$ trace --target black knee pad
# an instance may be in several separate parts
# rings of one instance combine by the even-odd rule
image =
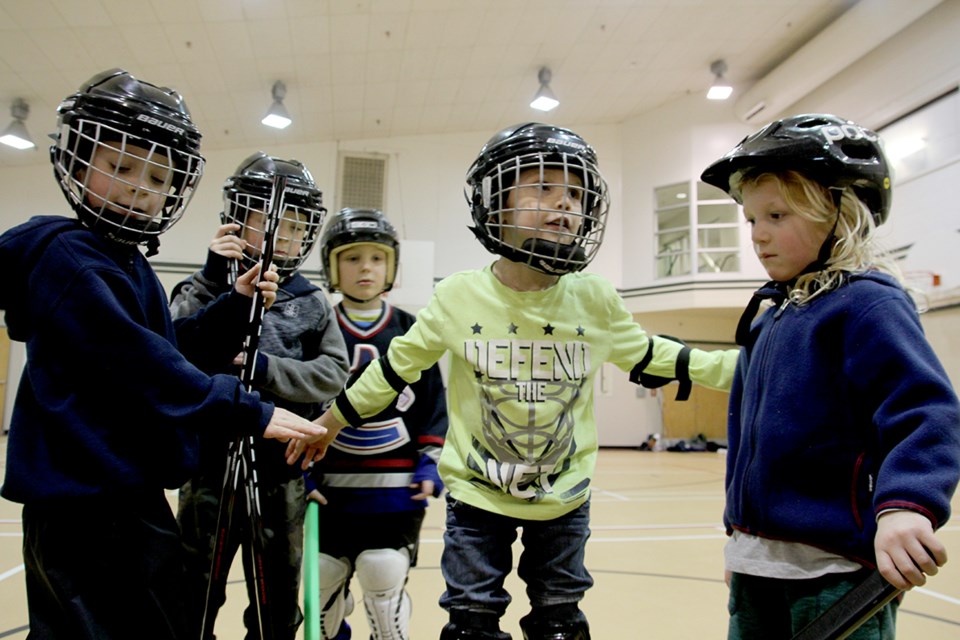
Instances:
[[[572,603],[534,609],[520,620],[524,640],[590,640],[589,627],[585,616],[576,603]]]
[[[508,633],[501,631],[499,627],[499,616],[493,613],[487,613],[452,610],[450,614],[450,620],[441,631],[440,640],[512,640],[512,636]]]

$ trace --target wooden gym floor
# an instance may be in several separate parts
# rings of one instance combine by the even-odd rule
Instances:
[[[592,502],[592,533],[587,552],[587,563],[596,583],[583,602],[595,640],[634,640],[641,637],[654,640],[723,639],[726,634],[726,588],[723,582],[722,550],[725,538],[722,528],[724,453],[643,452],[623,449],[605,449],[600,452]],[[946,524],[940,533],[954,559],[923,587],[908,594],[900,610],[897,637],[905,639],[943,640],[960,638],[960,520]],[[408,588],[413,600],[412,640],[431,640],[437,638],[447,616],[436,603],[444,587],[438,564],[442,545],[443,501],[432,501],[424,526],[419,565],[411,571]],[[0,500],[0,639],[20,640],[27,637],[27,616],[22,572],[20,506]],[[227,604],[218,617],[217,633],[219,640],[240,640],[243,636],[241,613],[246,603],[239,560],[234,562]],[[517,620],[529,610],[522,584],[512,573],[506,587],[515,598],[501,624],[517,640],[522,638]],[[360,606],[349,618],[356,640],[366,639],[370,633]],[[0,447],[5,454],[6,437],[2,437]],[[954,503],[954,512],[960,508],[960,497]]]

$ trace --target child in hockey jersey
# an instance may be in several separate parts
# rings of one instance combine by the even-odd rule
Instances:
[[[306,166],[295,160],[285,160],[257,152],[243,160],[224,186],[223,222],[213,238],[204,268],[177,286],[172,294],[171,309],[174,318],[190,316],[211,304],[228,289],[238,262],[244,269],[257,264],[275,175],[285,176],[284,206],[275,235],[273,263],[281,279],[275,301],[263,316],[253,386],[266,398],[306,418],[317,418],[323,405],[341,389],[348,374],[346,352],[332,309],[323,292],[298,271],[314,247],[326,213],[320,192]],[[269,587],[268,614],[275,640],[293,640],[302,619],[299,600],[305,506],[303,473],[283,463],[282,446],[265,443],[256,449],[262,520],[266,530],[263,572]],[[213,434],[201,439],[199,471],[180,490],[178,520],[187,557],[187,587],[198,631],[206,602],[229,439]],[[197,365],[214,372],[238,372],[240,341],[229,351],[202,345],[191,355]],[[260,638],[253,585],[254,570],[243,556],[250,603],[243,616],[248,638]],[[228,568],[245,535],[247,519],[237,511],[232,519],[224,556]],[[213,585],[209,629],[226,597],[223,582]],[[247,324],[249,309],[238,318]],[[230,324],[220,317],[220,328]]]
[[[162,286],[138,245],[156,253],[159,236],[179,219],[203,172],[199,135],[179,94],[114,69],[95,75],[61,103],[51,158],[57,180],[78,219],[40,215],[0,236],[0,264],[6,280],[0,298],[10,336],[26,343],[27,359],[13,412],[2,495],[23,505],[23,552],[31,638],[74,640],[184,640],[197,637],[184,618],[183,561],[178,531],[163,489],[181,485],[196,462],[198,433],[262,432],[264,437],[284,439],[322,431],[314,425],[245,391],[236,376],[206,375],[189,363],[177,349],[177,335],[199,327],[183,321],[175,332]],[[221,306],[249,309],[256,269],[238,280],[237,293],[224,296]]]
[[[947,561],[946,549],[934,532],[949,518],[951,499],[960,477],[960,408],[950,382],[925,337],[914,304],[901,285],[895,264],[875,246],[874,228],[886,220],[891,202],[890,171],[876,133],[831,115],[808,114],[776,121],[747,138],[703,173],[702,179],[730,193],[742,206],[759,259],[772,280],[755,294],[736,332],[744,349],[731,393],[725,521],[730,538],[724,551],[730,584],[729,639],[790,638],[861,581],[876,566],[887,581],[902,590],[921,585]],[[896,600],[885,606],[849,638],[877,640],[895,637]],[[762,300],[774,303],[752,323]]]
[[[320,502],[319,560],[320,566],[321,620],[324,639],[344,640],[351,633],[345,618],[354,604],[349,588],[353,575],[359,585],[373,639],[409,640],[411,601],[404,588],[410,567],[416,564],[420,532],[429,496],[438,497],[444,488],[437,471],[437,463],[448,425],[442,377],[438,365],[433,365],[403,390],[386,408],[362,422],[343,429],[332,443],[326,457],[311,468],[310,478],[317,487],[309,496]],[[343,209],[328,223],[321,241],[322,260],[330,290],[342,293],[342,301],[334,307],[351,361],[351,370],[357,372],[388,351],[391,340],[404,334],[414,322],[413,316],[387,302],[381,295],[392,288],[397,274],[399,247],[396,231],[379,210]]]
[[[485,145],[466,176],[476,238],[499,259],[485,269],[452,274],[437,285],[434,295],[413,326],[336,399],[335,405],[317,421],[331,431],[306,449],[307,460],[322,454],[343,425],[359,425],[378,413],[447,352],[451,357],[448,385],[450,425],[438,468],[447,490],[447,517],[441,566],[447,587],[439,603],[450,613],[441,640],[498,640],[512,637],[498,626],[511,598],[503,584],[513,565],[511,547],[522,527],[523,551],[517,567],[533,609],[520,621],[525,639],[589,639],[588,623],[578,604],[593,581],[584,564],[589,520],[590,489],[598,448],[593,408],[594,381],[601,364],[610,361],[626,371],[675,379],[687,370],[694,381],[721,388],[728,384],[737,352],[710,354],[648,335],[633,320],[613,286],[603,278],[582,272],[600,248],[608,209],[608,193],[592,148],[574,132],[550,125],[529,123],[502,130]],[[296,461],[303,446],[288,447],[288,462]],[[681,353],[689,356],[689,367],[677,367]]]

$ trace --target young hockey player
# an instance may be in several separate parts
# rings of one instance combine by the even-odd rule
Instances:
[[[736,332],[744,349],[731,393],[725,522],[730,537],[725,552],[730,585],[730,639],[791,637],[862,580],[874,566],[894,586],[904,590],[922,584],[948,559],[943,543],[934,533],[949,517],[951,499],[960,477],[960,408],[950,382],[924,336],[916,308],[902,286],[892,259],[877,248],[873,232],[889,215],[891,196],[890,171],[876,133],[830,115],[810,114],[778,120],[750,136],[705,171],[701,179],[724,190],[741,203],[758,256],[772,281],[756,292]],[[889,603],[850,637],[864,640],[894,638],[897,601]],[[751,326],[762,300],[772,303]]]
[[[326,213],[320,192],[306,166],[295,160],[285,160],[257,152],[243,160],[224,186],[223,222],[213,238],[204,268],[177,286],[172,295],[171,308],[174,318],[192,316],[231,288],[232,274],[258,263],[275,174],[287,177],[283,209],[278,220],[272,261],[281,278],[276,301],[263,316],[253,385],[263,397],[306,418],[317,418],[323,403],[333,398],[346,381],[348,370],[346,352],[334,314],[323,292],[298,271],[315,246]],[[302,562],[305,501],[303,473],[283,463],[282,451],[267,442],[256,451],[263,526],[267,529],[263,570],[269,586],[269,615],[275,640],[293,640],[303,618],[299,606],[299,584]],[[198,626],[206,603],[229,440],[214,433],[201,438],[199,471],[180,490],[178,518],[188,559],[188,587]],[[235,372],[241,343],[232,354],[213,349],[195,356],[197,364],[216,372]],[[259,638],[252,565],[244,554],[250,604],[243,615],[248,639]],[[235,514],[222,557],[228,566],[246,534],[248,519]],[[214,617],[225,600],[224,583],[215,581],[208,616]]]
[[[589,638],[588,623],[578,604],[593,581],[584,565],[589,518],[590,485],[598,450],[593,408],[594,379],[602,363],[610,361],[637,378],[650,375],[676,379],[681,353],[689,357],[689,377],[716,388],[728,384],[737,352],[708,354],[668,340],[649,337],[634,320],[612,285],[603,278],[582,272],[600,248],[608,209],[608,189],[599,172],[594,150],[575,132],[546,124],[529,123],[501,130],[483,148],[466,176],[476,238],[499,259],[484,269],[451,275],[437,285],[434,296],[405,335],[392,341],[386,354],[371,364],[318,421],[331,431],[306,449],[307,461],[321,454],[344,425],[363,424],[447,352],[451,357],[448,384],[450,426],[438,469],[448,491],[442,569],[447,588],[440,601],[451,617],[441,633],[442,640],[511,638],[498,625],[511,599],[503,584],[512,567],[512,545],[521,527],[523,550],[518,566],[532,609],[520,622],[525,639],[582,640]],[[288,462],[295,462],[303,446],[290,445]]]
[[[206,376],[181,355],[161,284],[139,248],[142,244],[155,252],[159,236],[180,218],[203,172],[199,135],[179,94],[114,69],[94,76],[61,103],[51,158],[58,183],[79,220],[40,215],[0,236],[0,264],[6,279],[0,298],[11,338],[25,342],[27,358],[14,409],[8,444],[3,497],[23,504],[23,548],[31,638],[121,640],[132,637],[162,640],[194,638],[184,620],[183,561],[178,531],[163,489],[180,486],[197,460],[197,433],[263,432],[264,437],[285,439],[322,432],[318,427],[243,390],[236,376]],[[225,295],[222,305],[249,309],[249,297]],[[254,271],[243,279],[243,294],[252,295]]]
[[[416,564],[420,532],[429,496],[438,497],[444,488],[436,467],[448,424],[442,377],[438,365],[433,365],[399,394],[384,410],[362,422],[341,431],[325,459],[313,466],[310,477],[319,488],[309,495],[321,503],[319,549],[322,630],[324,638],[349,639],[349,626],[344,618],[353,606],[349,585],[354,573],[361,588],[363,601],[373,640],[409,640],[411,601],[404,588],[410,567]],[[322,261],[330,290],[342,292],[343,300],[334,308],[355,373],[386,352],[392,339],[405,333],[414,322],[412,315],[388,303],[381,295],[393,287],[399,263],[399,246],[396,231],[379,210],[342,209],[327,226],[321,240]]]

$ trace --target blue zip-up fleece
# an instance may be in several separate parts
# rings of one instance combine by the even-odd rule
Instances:
[[[801,306],[785,303],[782,290],[769,286],[757,292],[775,303],[752,325],[750,344],[743,350],[731,392],[725,521],[728,533],[735,529],[763,537],[810,544],[869,566],[875,566],[874,540],[877,514],[886,509],[909,509],[926,515],[938,529],[950,516],[950,501],[960,477],[960,408],[950,381],[925,338],[914,303],[893,278],[878,272],[850,275],[840,287]]]
[[[5,275],[0,300],[11,339],[26,342],[26,363],[15,403],[8,443],[6,474],[1,494],[9,500],[24,503],[84,496],[134,494],[143,490],[180,487],[197,461],[197,432],[229,424],[261,434],[272,416],[274,406],[243,390],[235,375],[207,376],[188,362],[177,349],[175,332],[162,286],[138,248],[105,240],[72,219],[56,216],[38,216],[0,236],[0,271]],[[240,296],[225,297],[221,312],[233,315],[239,311],[224,306],[245,304]],[[186,333],[201,330],[201,324],[190,318],[181,328]]]

